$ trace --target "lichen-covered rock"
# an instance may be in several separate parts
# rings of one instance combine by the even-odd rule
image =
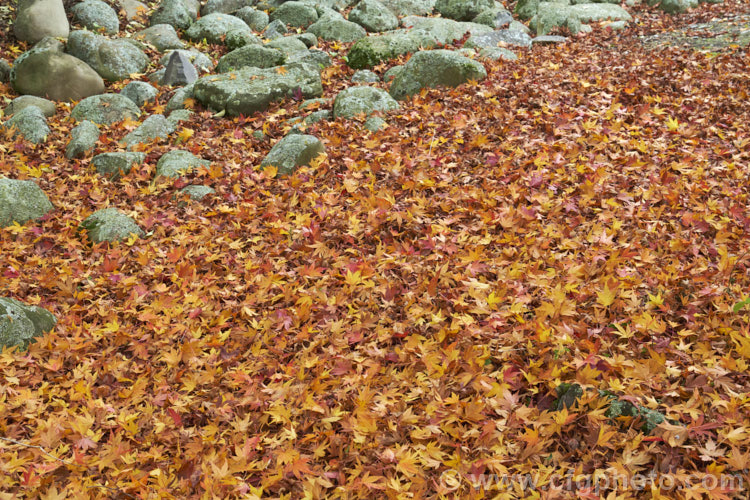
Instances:
[[[379,0],[361,0],[350,12],[348,16],[348,20],[358,24],[364,28],[369,32],[382,32],[397,29],[399,25],[399,21],[395,14],[389,10]]]
[[[420,16],[432,14],[437,0],[381,0],[379,1],[397,16],[407,16],[416,15]]]
[[[241,8],[254,4],[253,0],[207,0],[207,1],[201,10],[201,15],[204,16],[214,13],[232,14]]]
[[[154,101],[158,94],[157,89],[145,82],[135,81],[127,84],[119,93],[132,101],[141,109],[147,102]]]
[[[14,26],[14,34],[18,40],[31,43],[36,43],[46,37],[56,37],[67,38],[69,33],[69,25],[62,0],[22,0],[17,3],[17,14]]]
[[[655,1],[647,2],[652,5],[657,4],[659,9],[666,13],[671,14],[677,14],[686,12],[689,9],[694,7],[698,5],[698,0],[664,0],[659,1]]]
[[[293,63],[275,68],[264,69],[247,67],[235,72],[204,76],[195,82],[192,94],[198,101],[216,111],[225,110],[228,116],[249,115],[257,111],[265,111],[272,102],[299,94],[305,98],[320,97],[323,91],[319,68],[303,63]]]
[[[263,37],[267,39],[272,40],[277,38],[282,37],[288,33],[286,26],[282,21],[278,20],[271,22],[264,28],[263,33]]]
[[[387,92],[380,88],[368,86],[356,86],[345,89],[338,93],[334,101],[333,114],[334,118],[350,118],[360,114],[364,114],[368,115],[376,111],[387,111],[400,108],[398,102],[391,97]]]
[[[459,21],[470,21],[484,11],[494,7],[494,0],[437,0],[435,4],[435,10],[440,13],[443,17]]]
[[[105,88],[103,79],[87,64],[74,56],[63,53],[63,45],[53,38],[46,38],[17,58],[10,73],[9,78],[14,90],[20,94],[44,97],[58,101],[69,101],[78,100],[104,92]]]
[[[198,9],[189,2],[182,0],[161,0],[157,9],[151,17],[150,22],[151,26],[159,24],[168,24],[179,30],[186,30],[197,19]]]
[[[145,233],[135,222],[130,216],[115,208],[107,208],[95,212],[80,224],[79,230],[87,232],[87,236],[90,241],[94,243],[99,243],[105,241],[111,242],[125,239],[135,235],[139,237],[143,236]]]
[[[168,24],[157,24],[136,33],[133,38],[152,45],[157,51],[162,52],[173,49],[184,49],[184,43],[180,40],[174,27]]]
[[[246,23],[237,17],[227,14],[215,13],[202,17],[188,28],[185,33],[186,37],[190,40],[200,42],[205,39],[208,43],[217,44],[224,44],[226,35],[231,32],[235,32],[246,35],[250,39],[257,39],[257,43],[261,43],[259,39],[253,35],[252,31]]]
[[[4,125],[4,129],[11,131],[12,136],[15,137],[19,135],[30,142],[37,144],[45,141],[50,132],[50,130],[47,124],[45,115],[41,109],[35,106],[29,106],[15,113]]]
[[[463,37],[467,32],[471,35],[476,35],[493,31],[489,26],[473,23],[459,22],[447,19],[410,16],[402,19],[402,24],[409,29],[401,29],[369,36],[358,41],[352,46],[347,55],[348,64],[351,68],[358,69],[370,68],[382,62],[394,59],[401,55],[435,47],[440,44],[446,45]]]
[[[313,136],[302,134],[292,134],[286,136],[275,144],[268,154],[261,162],[261,167],[272,166],[277,167],[277,175],[288,175],[292,173],[300,166],[307,165],[320,154],[325,152],[325,148],[320,140]]]
[[[600,21],[609,19],[617,21],[618,20],[628,21],[632,20],[632,16],[625,9],[618,5],[613,4],[601,3],[596,4],[592,3],[588,4],[581,4],[570,6],[571,11],[579,18],[580,22],[585,23],[592,21]]]
[[[118,5],[121,11],[124,12],[125,18],[128,22],[143,19],[149,10],[149,6],[139,0],[119,0]]]
[[[528,20],[535,16],[537,13],[540,0],[517,0],[514,8],[514,12],[520,19],[524,20]]]
[[[0,83],[5,83],[10,81],[11,65],[4,59],[0,58]]]
[[[365,121],[364,126],[366,129],[372,132],[375,132],[387,126],[386,121],[380,117],[374,116],[370,117]]]
[[[33,338],[37,337],[53,329],[57,321],[55,317],[48,311],[38,306],[28,305],[14,299],[0,296],[0,348],[17,346],[21,349],[26,349]]]
[[[270,41],[264,47],[277,49],[283,52],[288,59],[292,54],[300,52],[304,53],[308,50],[307,45],[296,37],[292,36],[280,37]]]
[[[319,50],[309,50],[305,51],[300,51],[287,55],[286,64],[297,63],[304,63],[312,65],[321,69],[331,66],[332,62],[330,56],[325,51]]]
[[[403,65],[396,65],[387,70],[383,75],[383,81],[387,83],[391,83],[395,78],[403,69]]]
[[[316,46],[318,42],[318,38],[312,33],[300,33],[302,34],[293,35],[296,39],[304,43],[308,48]]]
[[[167,118],[167,119],[172,125],[176,129],[181,121],[186,121],[191,119],[194,113],[192,111],[184,109],[179,109],[171,112]]]
[[[192,93],[194,84],[189,84],[182,88],[178,88],[168,102],[167,101],[166,110],[168,112],[172,112],[184,109],[186,99],[192,98]]]
[[[177,177],[195,168],[206,167],[210,167],[210,161],[198,157],[187,151],[181,150],[172,150],[163,155],[157,163],[156,170],[156,176],[171,177]]]
[[[482,48],[476,58],[480,59],[501,60],[514,61],[518,59],[517,55],[511,51],[505,48],[498,47]]]
[[[99,174],[112,180],[120,179],[121,175],[125,175],[129,173],[134,165],[141,165],[145,159],[145,153],[139,152],[113,152],[100,154],[96,156],[92,159],[92,163]]]
[[[379,78],[377,74],[369,70],[357,70],[352,76],[351,81],[357,83],[374,83],[379,81]]]
[[[30,220],[41,218],[54,208],[45,194],[35,182],[4,178],[0,177],[0,227],[5,227],[14,223],[23,224]]]
[[[247,6],[235,12],[234,15],[245,22],[252,30],[260,32],[269,24],[269,16],[266,12],[254,9],[253,7]]]
[[[320,121],[326,120],[330,120],[332,117],[332,112],[329,110],[320,110],[312,113],[305,117],[303,121],[306,125],[311,125]]]
[[[308,27],[308,32],[312,33],[321,38],[328,41],[353,42],[367,36],[366,30],[360,25],[342,18],[337,18],[330,16],[325,16],[313,24]]]
[[[93,150],[99,138],[99,129],[96,124],[88,120],[84,120],[71,130],[71,139],[66,147],[66,157],[70,159],[73,158],[78,158]]]
[[[100,0],[86,0],[73,6],[71,10],[74,21],[88,29],[97,32],[102,31],[108,34],[117,34],[120,28],[117,12],[106,3]]]
[[[244,30],[232,30],[227,33],[224,39],[224,44],[229,51],[252,44],[261,44],[261,40],[255,35],[243,29]]]
[[[491,32],[475,35],[468,38],[463,47],[470,48],[496,48],[500,46],[509,46],[526,48],[531,47],[532,43],[531,37],[523,31],[519,31],[507,29],[505,30],[496,30]]]
[[[413,55],[392,83],[390,93],[395,99],[402,100],[418,92],[424,88],[432,88],[440,86],[455,87],[472,80],[483,80],[487,75],[486,70],[481,63],[447,50],[433,50],[429,51],[421,51]]]
[[[109,125],[113,123],[127,119],[137,119],[140,114],[140,110],[132,100],[120,94],[103,94],[92,96],[82,100],[73,108],[71,115],[76,121],[88,120],[100,125]]]
[[[240,69],[245,67],[270,68],[284,64],[286,57],[284,53],[278,49],[255,45],[248,45],[228,53],[219,60],[217,67],[218,73],[224,73]]]
[[[46,117],[50,117],[56,114],[56,107],[54,102],[44,98],[28,95],[22,95],[12,100],[9,105],[5,108],[4,112],[5,116],[10,116],[30,106],[34,106],[40,109]]]
[[[87,31],[79,30],[71,33],[68,40],[67,49],[69,53],[85,62],[90,66],[103,78],[110,81],[119,81],[129,78],[131,74],[143,73],[150,62],[148,57],[132,40],[122,39],[110,39]]]
[[[500,29],[507,28],[513,20],[512,14],[502,7],[500,6],[496,6],[483,11],[472,20],[472,22],[486,25],[494,29]]]
[[[215,193],[214,189],[210,187],[201,185],[189,185],[182,189],[181,192],[186,194],[192,199],[196,201],[200,201],[206,196]]]
[[[556,28],[565,28],[572,34],[576,34],[580,31],[581,21],[578,15],[573,11],[572,7],[553,2],[540,2],[537,14],[530,22],[529,26],[540,36],[546,35]]]
[[[168,137],[175,129],[174,125],[161,114],[157,114],[147,117],[142,124],[134,130],[127,134],[120,142],[129,149],[135,149],[138,145],[150,143],[157,139]]]
[[[279,20],[288,26],[306,28],[318,20],[318,15],[317,11],[314,7],[298,1],[287,1],[274,10],[269,17],[271,21]]]

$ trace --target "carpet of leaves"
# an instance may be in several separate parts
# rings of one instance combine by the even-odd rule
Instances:
[[[750,134],[750,77],[746,47],[710,56],[680,48],[644,49],[636,37],[719,12],[722,7],[703,5],[699,13],[670,20],[645,10],[642,24],[616,34],[603,28],[559,46],[535,47],[516,62],[487,62],[488,79],[456,88],[424,91],[387,117],[389,128],[370,134],[359,119],[316,123],[308,131],[324,140],[328,155],[285,179],[256,167],[275,141],[287,131],[297,103],[287,100],[262,114],[231,120],[202,109],[171,138],[148,145],[146,163],[114,183],[99,177],[87,159],[67,161],[62,154],[73,123],[63,111],[49,121],[54,129],[47,144],[36,146],[4,136],[0,145],[0,175],[37,180],[57,209],[39,222],[0,229],[0,294],[49,308],[59,319],[57,327],[24,352],[5,350],[0,356],[0,488],[0,498],[521,498],[533,493],[499,484],[473,485],[472,475],[536,474],[542,499],[556,497],[543,488],[555,474],[670,474],[678,481],[726,473],[744,481],[744,488],[712,487],[560,491],[586,498],[745,498],[750,480],[750,315],[741,303],[750,293]],[[672,422],[644,435],[636,418],[607,419],[605,399],[589,389],[575,406],[554,412],[555,388],[564,381],[610,392],[666,415]],[[91,246],[76,228],[85,217],[107,205],[127,211],[149,234],[145,238]],[[153,180],[157,158],[177,146],[211,160],[212,166],[178,180]],[[352,71],[340,60],[324,72],[327,99],[346,86]],[[115,151],[133,122],[107,128],[96,152]],[[198,203],[178,194],[187,183],[211,184],[218,192]],[[253,139],[254,130],[265,130],[268,140]],[[168,96],[147,108],[159,112]]]

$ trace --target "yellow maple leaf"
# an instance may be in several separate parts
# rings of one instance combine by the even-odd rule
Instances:
[[[283,75],[287,73],[287,69],[283,66],[280,66],[276,68],[276,72],[281,75]]]
[[[597,301],[601,306],[607,307],[613,303],[618,294],[616,286],[610,288],[610,283],[607,283],[604,288],[601,292],[597,292]]]
[[[194,134],[194,130],[186,128],[183,128],[177,136],[177,143],[183,143],[188,141]]]
[[[674,118],[671,117],[667,119],[667,126],[668,130],[673,132],[678,130],[680,125],[678,120]]]

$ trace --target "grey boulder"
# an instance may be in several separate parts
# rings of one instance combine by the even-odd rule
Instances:
[[[204,16],[214,13],[234,14],[238,10],[254,3],[252,0],[208,0],[202,8],[201,11],[201,15]]]
[[[285,53],[278,49],[254,45],[249,45],[230,52],[222,57],[218,62],[217,69],[218,73],[224,73],[240,69],[245,67],[268,68],[282,65],[286,60]]]
[[[279,20],[288,26],[306,28],[318,20],[318,15],[317,11],[313,6],[297,1],[289,1],[284,3],[277,8],[270,14],[269,19],[273,21]]]
[[[513,20],[512,14],[502,7],[493,7],[493,8],[483,11],[472,20],[472,22],[486,25],[494,29],[500,29],[507,28]]]
[[[47,99],[29,95],[24,95],[13,99],[4,111],[5,116],[10,116],[30,106],[38,107],[46,117],[52,117],[56,112],[56,107],[54,102]]]
[[[163,52],[172,49],[180,49],[184,48],[184,43],[180,40],[174,27],[168,24],[157,24],[140,31],[134,35],[134,38],[154,46],[158,52]]]
[[[484,11],[494,7],[494,0],[437,0],[434,9],[444,17],[458,21],[470,21]]]
[[[107,125],[127,119],[137,119],[140,114],[140,110],[132,100],[120,94],[103,94],[89,97],[78,103],[72,110],[71,115],[76,121],[88,120],[100,125]]]
[[[422,88],[433,88],[441,86],[450,87],[455,87],[472,80],[483,80],[487,75],[484,66],[478,62],[448,50],[419,51],[412,56],[394,80],[390,89],[390,95],[399,101],[419,92]]]
[[[253,7],[248,6],[240,9],[233,14],[234,15],[245,22],[252,30],[260,32],[269,24],[269,15],[263,11],[254,9]]]
[[[382,4],[397,16],[426,15],[432,14],[437,0],[379,0]]]
[[[352,76],[351,81],[357,83],[374,83],[379,81],[379,78],[377,74],[369,70],[357,70]]]
[[[14,34],[18,40],[31,43],[36,43],[46,37],[56,37],[67,38],[69,34],[69,25],[62,0],[19,0],[17,6],[17,14],[14,26]]]
[[[94,123],[88,120],[84,120],[71,130],[71,139],[66,147],[66,157],[70,159],[82,157],[87,153],[93,150],[98,140],[100,135],[98,126]]]
[[[176,129],[173,123],[160,114],[156,114],[146,118],[142,124],[134,130],[127,134],[120,142],[126,146],[130,150],[137,148],[141,144],[146,144],[158,139],[162,139],[167,137]]]
[[[350,118],[360,114],[368,115],[376,111],[387,111],[400,108],[398,102],[385,91],[377,87],[365,86],[356,86],[345,89],[338,93],[334,101],[333,114],[334,118]]]
[[[366,37],[367,35],[365,28],[353,22],[331,16],[325,16],[313,24],[308,27],[308,32],[312,33],[321,38],[328,41],[353,42]]]
[[[111,180],[116,180],[129,173],[134,165],[140,165],[144,162],[146,154],[141,152],[113,152],[100,154],[96,156],[92,159],[92,163],[99,174]]]
[[[472,36],[468,38],[464,45],[467,48],[478,48],[480,49],[487,48],[507,47],[506,46],[527,48],[532,46],[532,40],[530,36],[524,32],[506,29],[507,30],[498,30],[487,33]]]
[[[571,11],[579,18],[582,23],[586,23],[592,21],[601,21],[609,19],[616,21],[620,20],[625,21],[631,21],[632,17],[628,11],[618,5],[605,3],[592,3],[588,4],[581,4],[570,6]]]
[[[446,45],[463,37],[467,32],[471,35],[476,35],[491,32],[492,28],[481,24],[466,22],[459,22],[447,19],[410,16],[402,19],[402,25],[406,28],[369,36],[358,41],[352,46],[347,55],[348,65],[355,69],[362,69],[371,67],[404,54],[415,52],[421,49],[429,49],[441,44]]]
[[[120,95],[122,95],[133,101],[140,109],[148,102],[153,101],[156,99],[158,92],[156,88],[145,82],[135,81],[129,83],[120,91]]]
[[[92,31],[102,31],[107,34],[117,34],[120,28],[118,16],[116,11],[106,3],[100,0],[86,0],[73,6],[71,10],[75,22]]]
[[[302,134],[292,134],[286,136],[275,144],[269,152],[267,156],[261,161],[261,167],[273,166],[277,168],[277,175],[288,175],[292,173],[300,166],[307,165],[320,154],[325,152],[325,148],[320,140],[313,136]]]
[[[189,196],[193,200],[198,201],[202,200],[206,196],[215,193],[214,189],[210,187],[201,185],[189,185],[182,189],[181,192]]]
[[[4,125],[4,129],[10,131],[12,137],[20,136],[29,141],[36,144],[44,142],[51,129],[47,126],[45,115],[42,110],[35,106],[29,106],[15,113]]]
[[[0,351],[5,347],[17,347],[25,350],[33,339],[53,329],[57,321],[55,317],[47,310],[37,306],[27,305],[17,300],[5,297],[0,297]]]
[[[0,177],[0,227],[6,227],[14,223],[23,224],[30,220],[40,219],[54,208],[45,194],[35,182],[29,181],[10,179]]]
[[[78,30],[70,34],[67,47],[68,53],[84,61],[90,66],[104,79],[110,81],[119,81],[129,78],[133,74],[139,74],[144,72],[150,62],[148,57],[133,41],[125,39],[111,39],[86,31]]]
[[[202,17],[188,28],[185,33],[186,37],[190,40],[199,42],[205,39],[208,43],[217,44],[225,44],[225,39],[229,33],[234,32],[240,35],[244,35],[251,39],[257,39],[253,34],[249,26],[242,20],[232,15],[226,14],[213,13]],[[259,39],[256,43],[260,43]]]
[[[187,151],[181,150],[172,150],[163,155],[158,161],[156,167],[156,177],[160,176],[173,178],[189,172],[194,168],[209,167],[211,162],[198,157]]]
[[[532,18],[529,24],[529,28],[536,31],[537,35],[546,35],[556,28],[565,28],[572,34],[576,34],[580,31],[581,25],[581,20],[578,14],[569,6],[553,2],[541,2],[539,5],[537,15]]]
[[[10,73],[10,82],[15,91],[21,94],[43,97],[58,101],[69,101],[78,100],[104,92],[105,88],[103,79],[86,63],[71,55],[62,52],[62,44],[51,38],[46,38],[34,47],[17,58]]]
[[[197,18],[199,6],[190,1],[182,0],[162,0],[157,9],[152,15],[150,21],[151,26],[161,24],[168,24],[179,30],[184,30],[190,27]]]
[[[348,20],[358,24],[364,28],[369,32],[382,32],[396,29],[399,25],[399,21],[395,14],[388,9],[378,0],[361,0],[350,12],[348,16]]]
[[[79,227],[79,231],[86,231],[88,239],[94,243],[99,243],[105,241],[111,242],[125,239],[135,235],[139,237],[145,234],[143,230],[137,225],[133,219],[121,211],[115,208],[107,208],[95,212],[83,221]]]
[[[244,68],[235,72],[205,76],[196,81],[193,88],[193,96],[203,104],[217,111],[225,110],[229,116],[249,115],[257,111],[265,111],[272,102],[296,95],[306,98],[320,97],[323,92],[320,73],[317,67],[304,63],[294,63],[274,68],[265,69],[255,68]]]

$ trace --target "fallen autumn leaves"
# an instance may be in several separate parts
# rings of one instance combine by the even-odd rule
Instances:
[[[437,497],[484,498],[468,481],[447,484],[443,474],[540,474],[541,481],[571,469],[581,473],[734,474],[748,482],[750,423],[748,408],[748,309],[732,307],[748,296],[748,169],[750,154],[747,56],[738,51],[712,57],[678,49],[646,50],[631,37],[600,33],[560,47],[537,47],[518,62],[487,63],[489,77],[479,85],[423,92],[390,117],[388,129],[365,134],[356,120],[315,123],[329,156],[288,178],[278,179],[253,168],[270,146],[250,137],[255,128],[281,138],[286,103],[258,116],[231,120],[202,117],[182,124],[192,150],[221,167],[190,174],[208,179],[218,194],[205,203],[177,203],[172,198],[181,183],[151,181],[156,156],[170,146],[157,141],[140,168],[113,183],[98,176],[83,162],[60,160],[69,122],[56,121],[48,147],[5,142],[1,168],[38,181],[57,209],[40,223],[1,229],[3,292],[47,307],[59,317],[57,328],[25,352],[2,353],[0,487],[33,496],[68,493],[72,496],[280,498]],[[129,210],[151,237],[90,247],[75,233],[80,220],[105,205]],[[554,410],[555,389],[564,381],[610,392],[676,421],[647,436],[636,417],[607,418],[608,398],[587,389],[572,406]],[[663,491],[668,498],[734,493],[717,488],[709,493],[699,489]],[[326,73],[331,94],[349,70],[339,63]],[[684,426],[687,439],[675,439],[673,425]],[[122,128],[103,140],[115,141],[128,132]]]

